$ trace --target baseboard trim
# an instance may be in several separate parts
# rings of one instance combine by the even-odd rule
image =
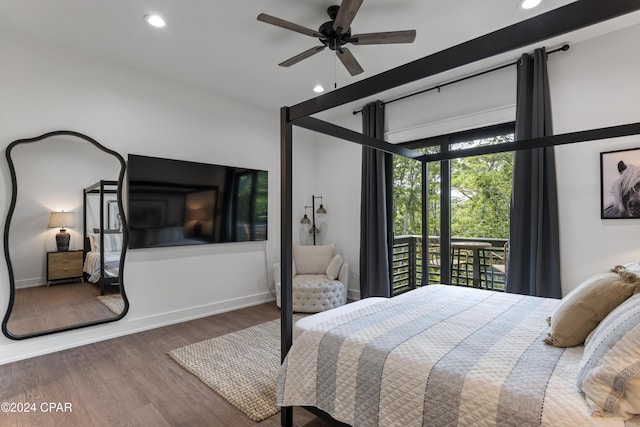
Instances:
[[[270,302],[275,302],[275,297],[269,292],[225,300],[189,308],[139,317],[130,317],[129,313],[121,320],[109,323],[55,334],[15,341],[4,338],[0,345],[2,352],[0,359],[0,365],[18,361],[85,345],[160,327],[166,326],[239,309]]]
[[[15,288],[17,289],[21,289],[34,287],[45,286],[47,282],[46,278],[42,277],[37,278],[23,279],[15,281]]]

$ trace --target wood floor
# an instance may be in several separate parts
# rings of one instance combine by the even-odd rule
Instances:
[[[273,427],[280,425],[280,413],[260,423],[253,422],[172,360],[167,354],[170,350],[255,325],[279,317],[279,311],[273,302],[257,306],[143,332],[0,366],[0,404],[7,402],[18,405],[35,403],[36,413],[0,413],[0,426],[81,426],[85,427],[102,426],[230,426],[237,427],[250,426]],[[301,409],[294,408],[294,426],[325,427],[330,425]]]
[[[14,307],[7,325],[8,329],[15,335],[25,335],[43,331],[111,318],[117,316],[95,298],[100,295],[98,285],[90,283],[71,282],[67,283],[19,289],[16,289]],[[109,293],[119,292],[117,286],[108,286]]]

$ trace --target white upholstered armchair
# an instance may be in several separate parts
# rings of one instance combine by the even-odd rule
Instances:
[[[347,297],[349,270],[349,264],[343,260],[342,256],[334,253],[335,246],[332,244],[320,246],[293,246],[293,312],[315,313],[337,307],[345,304]],[[281,268],[280,263],[274,263],[274,277],[276,290],[277,306],[281,307]]]

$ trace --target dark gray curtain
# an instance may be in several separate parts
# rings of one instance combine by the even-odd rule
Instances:
[[[510,246],[507,270],[507,292],[546,297],[561,298],[558,213],[554,147],[548,147],[515,152],[510,220]],[[533,55],[524,54],[518,64],[516,119],[515,139],[519,140],[552,135],[552,127],[546,52],[544,48],[535,50]]]
[[[392,155],[367,147],[363,146],[362,157],[361,233],[360,244],[360,294],[361,298],[376,296],[391,297],[390,266],[392,262],[393,225],[392,220],[392,182],[391,177]],[[384,135],[384,103],[377,101],[365,106],[362,111],[363,119],[363,134],[382,139]]]

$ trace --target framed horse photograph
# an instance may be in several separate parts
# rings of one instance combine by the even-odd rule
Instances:
[[[601,188],[601,219],[640,218],[640,148],[632,148],[632,149],[604,152],[600,154]]]

